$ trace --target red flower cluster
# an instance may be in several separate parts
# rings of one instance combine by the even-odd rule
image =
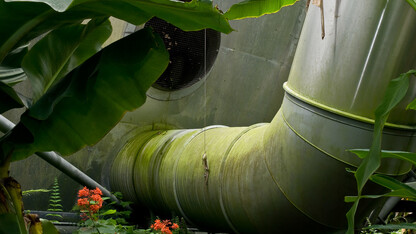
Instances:
[[[174,230],[179,228],[179,225],[175,223],[170,222],[170,220],[166,220],[162,221],[160,219],[156,219],[154,224],[153,224],[149,227],[157,231],[159,230],[164,234],[172,234],[172,232],[170,229],[171,227],[173,231]]]
[[[90,190],[86,187],[82,188],[84,189],[79,190],[78,195],[79,198],[77,203],[80,208],[81,213],[82,211],[81,217],[84,219],[91,219],[96,220],[97,218],[95,215],[102,206],[103,200],[101,197],[102,193],[100,189],[98,188],[91,190]]]

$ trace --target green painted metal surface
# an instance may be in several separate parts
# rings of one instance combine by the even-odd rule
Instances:
[[[350,206],[342,199],[356,189],[355,181],[351,173],[346,172],[345,168],[353,168],[359,164],[351,153],[345,151],[350,148],[368,148],[371,143],[371,125],[335,115],[302,102],[287,94],[280,111],[271,123],[259,124],[248,127],[214,127],[206,129],[194,130],[143,131],[130,140],[120,152],[114,164],[111,175],[117,189],[130,195],[130,189],[134,188],[137,201],[157,211],[173,211],[186,218],[191,223],[204,228],[242,233],[269,233],[275,228],[281,231],[288,230],[298,223],[306,223],[305,230],[319,230],[324,232],[343,228],[346,224],[345,214]],[[413,136],[406,130],[389,129],[385,133],[386,143],[384,147],[407,151]],[[379,172],[398,176],[410,171],[410,165],[395,160],[385,161]],[[209,171],[206,179],[206,167],[203,158],[206,154]],[[129,171],[127,180],[120,171]],[[371,192],[380,192],[380,190],[370,186]],[[369,214],[361,212],[361,218]],[[132,172],[134,181],[130,180]],[[309,135],[312,130],[315,134]]]
[[[416,66],[416,31],[414,27],[416,20],[416,12],[405,1],[383,0],[373,0],[371,1],[325,1],[325,38],[321,40],[321,32],[320,11],[318,7],[311,7],[305,20],[297,50],[292,66],[286,90],[297,96],[303,100],[335,113],[371,123],[374,118],[374,111],[379,104],[390,80]],[[403,128],[410,128],[416,125],[416,112],[405,111],[406,106],[415,94],[414,89],[391,114],[388,122]],[[413,80],[411,85],[415,86],[416,82]]]

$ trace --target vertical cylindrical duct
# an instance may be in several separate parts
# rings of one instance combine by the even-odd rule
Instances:
[[[196,225],[209,229],[241,233],[274,233],[279,232],[298,233],[304,231],[311,233],[325,233],[347,228],[345,215],[351,204],[344,203],[344,196],[356,194],[356,183],[352,174],[344,169],[359,166],[359,159],[345,150],[355,148],[369,148],[371,143],[374,110],[380,102],[387,85],[392,78],[416,65],[415,31],[409,26],[416,22],[416,14],[404,1],[386,0],[346,1],[332,0],[324,1],[326,38],[321,40],[321,20],[319,8],[310,7],[296,54],[289,80],[284,86],[286,93],[282,106],[271,123],[259,124],[248,127],[235,127],[213,126],[198,130],[143,131],[131,139],[118,154],[111,172],[113,189],[127,193],[153,209],[161,211],[172,211]],[[414,139],[416,120],[414,112],[405,112],[402,104],[396,109],[383,133],[383,149],[410,151],[415,149]],[[408,172],[411,166],[398,160],[389,159],[383,161],[378,173],[399,176]],[[358,220],[366,216],[374,204],[370,201],[361,205],[358,214]],[[379,186],[368,185],[366,193],[381,193]],[[406,99],[416,98],[416,89],[414,84]]]
[[[344,0],[329,0],[324,2],[326,36],[322,41],[321,36],[321,22],[319,7],[310,7],[306,18],[290,73],[289,80],[285,87],[286,91],[304,101],[329,111],[355,119],[370,122],[374,117],[374,111],[379,104],[390,80],[416,66],[416,31],[414,27],[416,20],[416,12],[406,2],[391,0],[348,1]],[[391,113],[389,122],[399,125],[416,125],[416,115],[415,111],[405,112],[406,100],[408,104],[416,93],[416,89],[412,89],[402,105]]]

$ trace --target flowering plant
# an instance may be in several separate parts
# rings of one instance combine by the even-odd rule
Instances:
[[[133,227],[123,226],[118,224],[116,220],[112,219],[101,219],[100,215],[101,216],[111,215],[117,212],[116,210],[107,210],[100,214],[100,210],[103,206],[103,201],[107,198],[102,196],[102,191],[98,188],[89,190],[86,186],[84,188],[78,191],[78,199],[77,204],[80,210],[83,221],[83,226],[74,233],[82,234],[91,233],[133,233],[129,230],[134,228]]]
[[[156,219],[154,223],[154,224],[151,225],[150,228],[158,232],[159,231],[163,234],[172,234],[172,233],[171,229],[175,231],[179,231],[179,226],[177,223],[173,223],[169,220],[165,220],[161,221],[160,219]]]
[[[81,217],[85,220],[90,219],[94,221],[98,220],[98,212],[99,210],[102,206],[103,200],[101,196],[102,194],[101,190],[98,188],[91,190],[86,187],[82,188],[84,189],[79,190],[78,195],[79,198],[77,202],[81,212]]]

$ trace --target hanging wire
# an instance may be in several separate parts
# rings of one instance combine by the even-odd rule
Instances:
[[[209,171],[208,159],[206,149],[207,149],[206,144],[206,140],[207,112],[207,89],[206,85],[207,77],[207,65],[206,67],[207,61],[207,31],[208,30],[204,29],[204,118],[203,147],[203,154],[202,159],[204,167],[204,178],[206,187],[208,185]]]
[[[207,61],[207,29],[204,29],[204,78],[205,76],[204,81],[204,127],[208,126],[207,125],[207,120],[206,122],[207,116],[207,84],[206,86],[207,80],[207,65],[206,67]],[[204,153],[206,156],[206,131],[204,131]]]

